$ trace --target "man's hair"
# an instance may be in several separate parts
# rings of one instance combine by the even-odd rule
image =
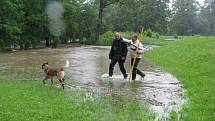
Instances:
[[[115,32],[114,35],[121,35],[120,32]]]

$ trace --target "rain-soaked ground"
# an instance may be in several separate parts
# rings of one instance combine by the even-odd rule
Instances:
[[[0,79],[2,78],[10,80],[35,80],[42,79],[44,75],[41,69],[41,64],[48,61],[51,66],[58,67],[65,66],[66,62],[68,67],[65,67],[66,78],[66,82],[68,90],[85,90],[89,92],[94,92],[111,96],[114,103],[121,102],[125,102],[132,99],[142,103],[148,102],[152,110],[157,114],[159,118],[167,118],[170,111],[179,111],[183,104],[183,91],[180,82],[173,76],[167,72],[163,71],[146,61],[142,60],[139,65],[139,69],[143,71],[147,76],[143,79],[137,77],[137,82],[130,82],[126,80],[123,80],[119,70],[118,65],[115,66],[115,74],[112,79],[104,76],[108,72],[108,68],[110,61],[108,58],[110,47],[86,46],[76,47],[60,49],[43,49],[37,50],[21,51],[6,53],[0,53]],[[131,59],[127,58],[126,65],[127,71],[130,72],[130,60]],[[157,46],[146,46],[147,50],[152,49]],[[6,75],[9,71],[10,75]]]

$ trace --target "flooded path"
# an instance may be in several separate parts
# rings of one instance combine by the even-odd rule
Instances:
[[[176,78],[170,74],[157,68],[148,62],[143,60],[140,62],[139,67],[147,76],[143,79],[139,77],[138,81],[131,83],[127,81],[119,80],[108,80],[101,78],[102,75],[108,72],[108,68],[110,61],[108,58],[110,47],[82,46],[84,47],[77,47],[61,49],[47,49],[24,51],[15,52],[7,53],[0,53],[0,78],[8,80],[41,80],[44,76],[43,72],[41,69],[41,64],[45,62],[49,62],[52,67],[60,67],[65,65],[66,61],[69,61],[69,67],[65,68],[66,76],[66,81],[68,88],[75,90],[78,89],[78,90],[82,89],[89,92],[93,92],[110,95],[115,103],[120,102],[124,102],[128,100],[136,100],[141,103],[148,102],[151,108],[159,117],[163,118],[167,118],[170,111],[179,111],[183,104],[183,94],[180,82]],[[121,74],[119,70],[118,66],[116,64],[114,74],[120,78],[122,78]],[[130,70],[130,58],[127,58],[126,64],[126,68],[129,73]],[[5,75],[6,71],[10,71],[11,75]],[[154,46],[147,46],[148,49],[152,49]]]

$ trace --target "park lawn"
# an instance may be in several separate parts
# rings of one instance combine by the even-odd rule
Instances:
[[[183,87],[186,91],[186,95],[188,102],[182,111],[182,115],[181,120],[188,121],[215,121],[215,37],[189,37],[180,41],[158,48],[146,53],[146,58],[162,68],[163,69],[171,73],[179,79],[183,83]]]
[[[140,38],[141,42],[145,45],[153,45],[162,46],[170,44],[176,42],[174,41],[178,41],[181,39],[177,40],[165,40],[165,38],[164,37],[156,38],[142,37],[144,38]]]
[[[161,36],[158,38],[149,37],[145,36],[141,36],[140,33],[127,32],[123,32],[121,33],[122,37],[129,39],[130,39],[133,34],[139,35],[138,36],[140,41],[145,45],[153,45],[162,46],[170,44],[176,41],[180,40],[181,39],[171,40],[164,40],[167,39],[174,39],[174,37],[172,36]],[[182,38],[181,36],[180,38]]]
[[[110,99],[107,97],[103,97],[93,100],[85,98],[85,92],[78,92],[64,91],[61,89],[51,86],[45,86],[39,81],[0,81],[0,121],[42,121],[40,120],[49,121],[100,121],[98,120],[107,121],[114,121],[137,120],[148,121],[155,117],[148,111],[146,107],[141,105],[136,102],[129,102],[125,104],[113,105],[110,103]]]
[[[121,34],[122,38],[131,39],[131,36],[135,34],[138,35],[140,41],[145,45],[153,45],[162,46],[170,44],[180,40],[184,37],[180,36],[182,37],[178,37],[178,39],[174,39],[174,36],[163,36],[157,37],[159,38],[153,37],[141,36],[141,34],[140,33],[128,32],[121,32]],[[114,33],[110,31],[108,32],[107,32],[102,35],[101,36],[99,40],[96,44],[96,45],[101,46],[110,46],[112,43],[114,37]],[[166,40],[169,39],[171,40]],[[86,42],[85,44],[87,44]]]

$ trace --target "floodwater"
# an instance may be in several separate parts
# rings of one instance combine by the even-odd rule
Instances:
[[[88,92],[94,92],[106,95],[110,95],[113,99],[113,102],[116,103],[125,102],[129,100],[135,100],[141,103],[147,102],[152,110],[156,113],[159,118],[168,118],[169,112],[174,111],[179,112],[184,102],[183,99],[183,91],[180,83],[175,77],[168,73],[156,67],[143,59],[142,60],[139,65],[139,69],[143,71],[146,75],[145,79],[141,79],[138,75],[136,82],[128,82],[127,80],[123,80],[118,65],[115,66],[114,77],[111,79],[103,76],[108,72],[108,68],[110,61],[108,58],[110,47],[86,46],[80,46],[82,47],[77,47],[58,49],[41,49],[37,50],[21,51],[6,53],[0,53],[0,79],[2,78],[8,80],[39,80],[43,79],[44,75],[41,69],[41,65],[45,62],[49,62],[49,65],[53,67],[63,67],[67,62],[67,67],[65,67],[66,79],[66,84],[68,89],[75,90],[85,90]],[[126,65],[127,73],[131,72],[130,71],[130,59],[128,53],[128,57],[126,61]],[[157,46],[146,46],[147,50],[152,49]],[[6,75],[7,71],[10,71],[10,75]]]

